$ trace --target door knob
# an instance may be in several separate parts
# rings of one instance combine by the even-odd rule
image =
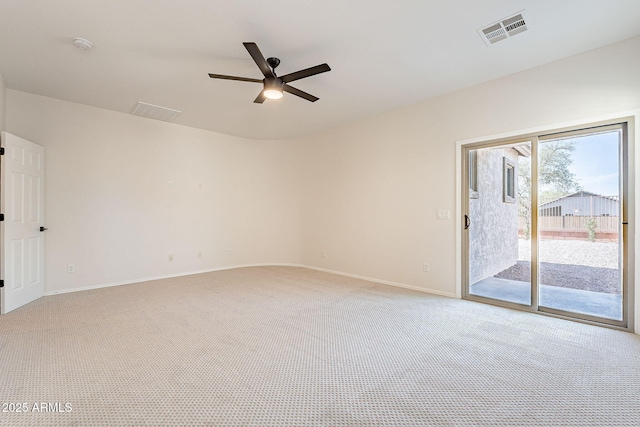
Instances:
[[[42,226],[40,228],[40,232],[44,232],[45,231],[49,229]]]

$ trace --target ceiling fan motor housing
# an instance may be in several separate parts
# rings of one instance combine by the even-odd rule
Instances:
[[[270,78],[265,78],[264,81],[264,90],[275,90],[282,91],[284,85],[283,81],[279,78],[272,79]]]

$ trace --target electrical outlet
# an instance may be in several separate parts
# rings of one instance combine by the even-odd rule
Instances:
[[[174,187],[174,183],[171,179],[169,182],[168,180],[168,184],[169,188],[173,188]]]
[[[169,262],[173,261],[173,254],[169,254],[168,256],[168,260]]]
[[[75,264],[69,264],[67,267],[67,273],[75,273]]]
[[[322,250],[322,257],[325,258],[326,256],[326,250]]]
[[[423,271],[425,272],[429,272],[430,270],[430,264],[426,263],[424,263],[423,266]]]

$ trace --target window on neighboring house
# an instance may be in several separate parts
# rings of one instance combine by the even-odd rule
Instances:
[[[477,150],[469,150],[469,157],[468,161],[469,165],[468,169],[469,171],[469,197],[473,199],[478,198],[478,190],[477,167]]]
[[[516,170],[515,163],[509,159],[503,156],[503,202],[508,203],[515,203],[516,199]]]

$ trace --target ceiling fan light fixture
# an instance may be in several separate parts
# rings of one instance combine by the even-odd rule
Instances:
[[[264,82],[264,89],[263,94],[265,98],[274,100],[283,98],[283,82],[279,81],[279,79],[269,79]]]
[[[266,98],[268,99],[277,100],[275,99],[280,99],[284,96],[282,90],[271,88],[269,89],[265,89],[263,93]]]

